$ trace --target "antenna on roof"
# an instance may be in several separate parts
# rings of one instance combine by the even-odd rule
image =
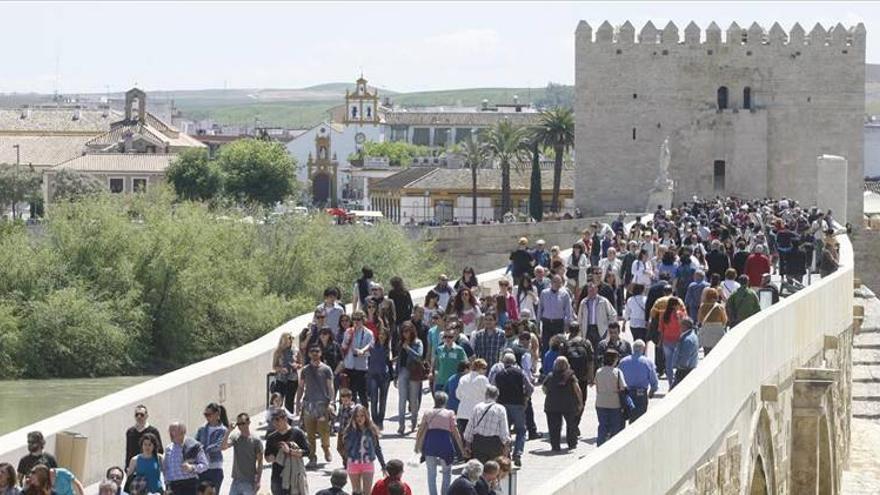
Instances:
[[[55,72],[53,97],[53,101],[58,102],[60,98],[59,91],[60,93],[60,44],[57,38],[56,40],[55,47],[56,54],[55,61]]]

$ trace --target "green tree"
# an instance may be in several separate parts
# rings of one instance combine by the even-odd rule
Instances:
[[[502,215],[511,210],[511,195],[510,174],[511,166],[519,166],[526,158],[528,151],[527,133],[525,128],[516,126],[507,120],[502,120],[489,130],[486,141],[488,147],[492,155],[499,163],[502,174],[502,209]]]
[[[18,218],[17,204],[28,202],[36,202],[41,200],[41,189],[42,179],[41,175],[34,170],[32,166],[0,164],[0,206],[11,205],[13,218]]]
[[[78,171],[63,169],[55,173],[52,180],[53,187],[51,201],[70,200],[76,200],[86,196],[102,193],[103,189],[99,181],[92,176]]]
[[[218,165],[210,160],[206,149],[193,148],[184,151],[177,156],[166,171],[166,178],[173,188],[178,197],[185,200],[198,200],[203,201],[210,200],[217,196],[221,191],[223,183],[223,177]]]
[[[466,140],[461,143],[461,153],[464,160],[464,164],[471,170],[472,202],[472,223],[477,225],[477,175],[478,169],[483,167],[489,158],[490,152],[486,144],[479,137],[472,134]]]
[[[573,112],[567,108],[557,107],[552,109],[542,112],[535,131],[536,139],[546,146],[552,149],[554,153],[554,168],[553,187],[551,203],[551,211],[559,212],[559,199],[564,155],[574,144],[574,128],[575,124]]]
[[[240,203],[271,207],[287,197],[296,194],[295,162],[280,143],[263,141],[254,139],[247,139],[233,142],[220,149],[218,161],[221,170],[225,176],[225,192]]]
[[[542,221],[543,215],[542,185],[541,180],[540,157],[540,144],[536,141],[531,144],[532,148],[532,163],[530,183],[529,210],[530,216],[539,222]]]

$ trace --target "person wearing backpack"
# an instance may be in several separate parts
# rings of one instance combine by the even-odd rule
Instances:
[[[563,348],[563,352],[559,355],[566,357],[570,368],[578,382],[581,393],[581,399],[583,405],[586,401],[588,387],[594,383],[595,368],[594,349],[591,342],[583,337],[579,336],[579,326],[577,322],[573,322],[570,329],[570,335],[573,335]],[[581,416],[584,408],[582,406],[577,415],[575,426],[579,425]]]

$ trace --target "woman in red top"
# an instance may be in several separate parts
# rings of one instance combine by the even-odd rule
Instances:
[[[659,331],[661,335],[664,355],[666,362],[666,374],[670,389],[672,388],[674,375],[674,369],[673,354],[680,337],[681,331],[681,320],[687,317],[683,302],[675,296],[669,298],[664,312],[659,321]]]

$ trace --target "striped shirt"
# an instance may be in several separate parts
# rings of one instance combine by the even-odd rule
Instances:
[[[510,438],[506,409],[493,401],[488,401],[478,404],[474,409],[471,418],[468,422],[464,435],[465,440],[470,443],[473,442],[474,436],[478,435],[490,437],[494,436],[499,437],[503,443],[509,442]]]

